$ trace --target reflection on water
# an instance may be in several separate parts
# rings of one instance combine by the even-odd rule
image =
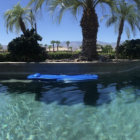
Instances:
[[[49,104],[55,102],[60,105],[72,105],[81,103],[87,105],[95,105],[110,102],[110,98],[108,92],[109,91],[110,92],[111,90],[115,92],[115,86],[111,85],[109,85],[109,89],[107,86],[106,88],[101,85],[96,82],[98,81],[93,81],[77,83],[70,83],[66,84],[57,82],[47,82],[29,81],[31,82],[24,81],[11,80],[7,81],[1,81],[1,83],[2,85],[0,90],[4,90],[10,94],[24,94],[22,93],[31,94],[35,94],[35,100],[44,102],[47,104]]]
[[[68,140],[94,140],[92,139],[101,140],[139,140],[140,135],[139,131],[140,129],[140,110],[139,112],[140,104],[140,79],[134,75],[128,76],[130,77],[118,76],[100,77],[99,81],[95,81],[76,83],[66,83],[68,84],[53,82],[36,82],[24,80],[1,80],[0,83],[0,140]]]

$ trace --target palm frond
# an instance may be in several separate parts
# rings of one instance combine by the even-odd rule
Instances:
[[[7,31],[9,30],[9,31],[13,32],[14,28],[16,32],[19,32],[21,28],[20,26],[19,19],[22,19],[24,22],[25,25],[25,22],[27,27],[29,22],[30,23],[29,17],[30,13],[30,8],[28,7],[22,8],[20,5],[20,3],[16,3],[18,4],[16,5],[11,9],[5,12],[4,17],[6,25]]]
[[[117,4],[117,5],[112,7],[112,16],[109,18],[108,19],[106,24],[108,25],[106,26],[109,26],[113,24],[115,24],[116,27],[117,23],[116,25],[117,22],[119,26],[121,24],[121,19],[123,19],[125,24],[126,22],[129,26],[128,28],[128,25],[125,29],[128,37],[130,36],[130,28],[133,33],[134,36],[136,33],[136,29],[140,29],[140,21],[139,23],[140,18],[137,8],[136,8],[137,6],[131,3],[124,2],[126,1],[124,0],[119,0]],[[119,28],[118,26],[118,31],[119,29]]]
[[[41,9],[43,4],[46,3],[46,6],[49,0],[30,0],[30,3],[29,1],[28,6],[34,5],[33,6],[36,12],[38,9]]]
[[[125,26],[125,31],[128,38],[130,38],[130,30],[128,26]]]
[[[108,27],[117,22],[117,20],[118,20],[116,16],[112,16],[109,18],[108,19],[106,23],[107,27]]]

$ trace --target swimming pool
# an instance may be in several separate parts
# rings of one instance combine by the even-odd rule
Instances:
[[[138,73],[134,72],[132,75],[132,73],[125,75],[124,74],[100,76],[99,80],[86,82],[74,83],[50,82],[39,82],[33,81],[12,79],[6,80],[0,80],[0,140],[139,140],[140,136],[139,129],[140,131],[140,75],[138,71]]]

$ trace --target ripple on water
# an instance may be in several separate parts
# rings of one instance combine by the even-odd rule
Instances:
[[[80,102],[69,106],[67,105],[60,105],[55,102],[51,102],[48,104],[41,102],[35,100],[35,94],[30,94],[25,92],[21,94],[8,94],[7,88],[1,85],[0,90],[0,140],[94,140],[92,139],[99,140],[139,140],[140,136],[139,129],[140,131],[140,99],[136,97],[139,91],[139,90],[132,86],[124,88],[121,88],[118,92],[115,88],[115,85],[111,85],[111,87],[104,88],[100,86],[100,93],[102,89],[105,94],[109,93],[108,94],[111,100],[112,99],[109,103],[98,106],[91,106],[85,105]],[[57,92],[64,93],[69,97],[71,93],[74,97],[74,91],[79,92],[80,96],[80,90],[74,86],[71,88],[59,88],[54,89],[46,88],[51,93],[46,96],[50,96],[54,91]]]

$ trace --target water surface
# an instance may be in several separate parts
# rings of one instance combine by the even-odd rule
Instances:
[[[12,79],[6,80],[0,80],[0,140],[95,140],[139,140],[140,136],[140,77],[138,73],[132,73],[125,75],[112,75],[100,76],[100,79],[96,81],[83,82],[77,83],[68,83],[46,82],[38,82],[23,80]]]

